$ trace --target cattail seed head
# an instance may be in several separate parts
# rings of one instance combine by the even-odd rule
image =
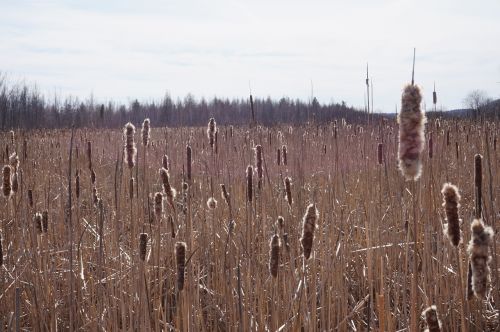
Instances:
[[[88,164],[89,170],[92,170],[92,143],[89,141],[87,141],[87,152]]]
[[[262,147],[261,145],[257,145],[256,147],[255,145],[255,155],[256,169],[259,182],[259,189],[261,184],[260,183],[262,179],[263,175],[262,156]]]
[[[223,184],[221,184],[221,195],[224,200],[228,206],[229,207],[231,207],[230,198],[230,196],[226,189],[225,185]]]
[[[252,202],[253,196],[253,170],[252,166],[249,165],[247,168],[246,174],[247,184],[247,198],[249,202]]]
[[[177,287],[178,291],[182,291],[184,288],[185,277],[186,249],[186,243],[182,242],[177,242],[175,245],[175,252],[177,268]]]
[[[33,208],[33,194],[32,189],[29,189],[28,192],[28,202],[30,207]]]
[[[489,255],[489,247],[492,241],[494,233],[491,227],[485,226],[481,219],[474,219],[471,225],[471,239],[468,246],[467,251],[468,252],[471,265],[472,279],[472,289],[477,298],[484,298],[488,289],[488,284],[490,277],[490,270],[489,265],[491,258]]]
[[[135,181],[133,177],[131,177],[129,181],[129,198],[131,201],[134,197],[134,185]]]
[[[437,103],[437,95],[436,91],[433,91],[433,104],[436,105]]]
[[[217,207],[217,203],[218,203],[216,199],[214,197],[210,197],[207,201],[207,207],[212,210],[213,210]]]
[[[171,207],[174,208],[174,200],[176,196],[176,191],[170,184],[170,177],[168,172],[165,168],[161,168],[160,171],[160,175],[161,181],[163,185],[164,192]]]
[[[38,234],[42,234],[43,230],[43,218],[41,213],[35,213],[34,218],[34,222],[36,229],[38,233]]]
[[[186,161],[187,176],[188,180],[191,181],[192,177],[192,150],[191,146],[187,145],[186,148],[187,163]]]
[[[380,143],[379,142],[377,152],[378,160],[378,164],[381,165],[382,165],[383,159],[383,145],[384,144]]]
[[[305,259],[309,259],[311,254],[314,236],[314,231],[316,226],[316,222],[319,218],[319,214],[315,204],[310,204],[307,208],[306,212],[303,218],[303,227],[302,236],[300,240],[303,250],[303,254]]]
[[[175,238],[176,236],[175,226],[174,223],[173,218],[170,214],[168,217],[168,222],[171,232],[171,238]]]
[[[276,278],[278,274],[279,261],[280,251],[280,247],[281,245],[279,237],[277,234],[274,234],[271,239],[270,244],[270,251],[269,270],[272,277]]]
[[[18,178],[18,173],[19,172],[15,171],[12,177],[12,191],[15,195],[17,192],[19,187]]]
[[[47,233],[48,229],[48,219],[49,217],[47,209],[42,212],[42,218],[43,232],[46,233]]]
[[[139,254],[140,260],[144,262],[146,258],[147,249],[148,235],[147,233],[142,233],[140,234],[139,249]]]
[[[286,145],[283,145],[282,148],[282,157],[283,165],[286,166],[287,166],[287,149]]]
[[[78,170],[76,171],[75,186],[76,198],[78,199],[80,196],[80,178]]]
[[[161,220],[163,213],[163,196],[161,192],[156,192],[154,198],[154,203],[155,203],[154,207],[155,215],[157,219],[157,220]]]
[[[284,180],[285,188],[285,197],[287,201],[289,206],[291,207],[293,200],[292,201],[291,186],[291,181],[290,177],[286,177]]]
[[[4,266],[3,265],[3,252],[2,239],[1,232],[0,235],[0,267]]]
[[[445,183],[443,187],[441,192],[443,196],[443,202],[442,206],[445,208],[447,223],[445,226],[445,232],[450,242],[453,246],[457,247],[461,241],[461,234],[460,227],[461,221],[458,214],[458,209],[460,206],[459,202],[461,198],[457,187],[449,183]]]
[[[421,156],[424,146],[424,125],[426,121],[425,115],[420,108],[421,98],[422,100],[420,89],[415,85],[407,85],[404,89],[402,97],[402,105],[401,110],[398,116],[399,128],[399,148],[398,153],[399,167],[402,173],[407,180],[416,180],[420,177],[422,168],[421,161]]]
[[[431,132],[430,135],[428,143],[428,153],[429,159],[432,159],[433,157],[433,137]]]
[[[9,165],[5,165],[3,169],[3,188],[2,186],[3,195],[6,197],[10,197],[12,193],[11,173],[11,168]]]
[[[125,125],[124,129],[125,141],[126,139],[124,155],[125,161],[130,169],[134,167],[135,165],[136,156],[137,152],[136,146],[134,138],[135,132],[135,126],[131,123],[130,122]]]
[[[162,167],[166,169],[167,170],[169,170],[169,159],[167,155],[163,155],[162,160]]]
[[[281,164],[281,149],[278,148],[277,151],[277,165],[280,166]]]
[[[13,130],[10,131],[11,144],[14,145],[15,143],[15,134]]]
[[[281,233],[282,232],[284,231],[284,218],[282,216],[278,216],[277,220],[276,224],[277,222],[277,227]]]
[[[209,141],[210,146],[213,150],[214,147],[215,139],[215,134],[217,130],[216,125],[215,119],[210,117],[207,130],[207,134]]]
[[[145,118],[143,122],[141,132],[142,136],[142,140],[143,146],[147,147],[149,145],[150,139],[150,120],[149,118]]]
[[[438,318],[437,309],[435,305],[432,305],[423,312],[422,315],[424,318],[426,322],[427,326],[426,332],[440,332],[441,330],[441,323],[439,319]]]
[[[481,218],[482,208],[482,157],[480,154],[476,154],[475,157],[475,171],[474,175],[475,189],[475,215],[476,219],[480,219]]]

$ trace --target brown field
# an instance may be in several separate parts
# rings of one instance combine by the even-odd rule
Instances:
[[[8,131],[1,134],[3,167],[14,150],[19,155],[18,190],[9,198],[1,197],[0,226],[4,262],[0,268],[0,329],[43,331],[69,330],[136,331],[158,330],[203,331],[404,331],[426,328],[421,311],[435,303],[444,331],[499,331],[499,243],[496,235],[491,246],[491,282],[485,299],[467,298],[468,246],[475,209],[474,155],[482,154],[482,220],[497,231],[500,217],[500,154],[498,150],[499,123],[454,120],[428,121],[425,138],[433,137],[433,158],[424,149],[422,175],[418,181],[406,182],[397,167],[398,125],[392,119],[361,126],[340,121],[336,124],[301,127],[218,127],[217,141],[211,149],[206,128],[152,128],[149,146],[143,147],[140,126],[136,130],[137,161],[131,170],[124,160],[124,138],[122,130],[75,130],[70,167],[71,131],[15,132],[13,142]],[[463,239],[457,250],[442,232],[446,222],[441,189],[447,181],[459,186]],[[164,154],[168,154],[170,183],[177,193],[172,206],[164,194],[162,216],[155,216],[154,194],[163,190],[159,172]],[[304,259],[301,241],[304,213],[311,202],[319,211],[310,258]],[[270,242],[275,233],[279,237],[277,277],[270,275]],[[94,204],[86,142],[92,145],[91,161],[99,200]],[[262,181],[259,189],[254,146],[262,145]],[[34,214],[48,211],[48,228],[39,232]],[[248,164],[253,166],[252,201],[248,201],[246,172]],[[192,146],[192,179],[187,178],[186,144]],[[278,165],[277,152],[285,144],[287,148],[287,165]],[[284,177],[291,177],[291,206],[285,198]],[[140,251],[140,233],[148,233],[146,253]],[[186,254],[176,257],[177,242],[186,242]],[[228,189],[229,205],[221,195],[221,183]],[[383,143],[382,164],[378,164],[378,143]],[[80,195],[75,194],[76,170],[80,179]],[[218,201],[213,210],[206,203],[211,196]],[[276,222],[280,215],[285,219],[282,228]],[[28,200],[28,190],[32,190],[33,206]],[[130,192],[131,175],[134,179],[133,196]],[[185,274],[177,262],[185,263]]]

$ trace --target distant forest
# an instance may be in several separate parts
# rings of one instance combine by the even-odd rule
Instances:
[[[15,128],[24,129],[47,128],[89,127],[100,128],[119,128],[129,121],[136,124],[141,123],[145,117],[150,119],[153,126],[205,126],[209,117],[215,117],[218,123],[239,125],[250,124],[254,115],[256,123],[268,126],[280,123],[295,124],[302,124],[308,122],[324,123],[340,118],[344,118],[349,121],[362,121],[366,119],[366,113],[357,110],[342,103],[320,104],[315,97],[309,102],[284,98],[277,100],[256,98],[252,99],[254,112],[253,117],[250,98],[242,99],[227,99],[215,97],[211,100],[195,99],[191,94],[182,99],[173,100],[168,94],[160,101],[143,102],[135,100],[127,105],[118,104],[111,102],[104,104],[96,104],[91,97],[84,101],[69,97],[64,99],[54,98],[49,99],[42,95],[36,88],[21,84],[10,86],[0,76],[0,129],[7,130]]]

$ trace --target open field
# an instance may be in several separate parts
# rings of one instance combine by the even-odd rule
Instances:
[[[467,297],[468,245],[471,235],[470,225],[476,211],[474,155],[482,154],[482,219],[498,233],[500,214],[500,155],[498,145],[499,123],[462,120],[429,121],[426,126],[426,142],[432,134],[433,148],[431,159],[427,143],[422,159],[422,176],[416,181],[405,181],[397,166],[398,124],[393,119],[358,125],[339,120],[334,124],[296,127],[240,127],[220,126],[211,148],[206,127],[152,128],[148,146],[144,146],[139,123],[134,137],[138,156],[131,169],[124,155],[125,136],[122,130],[75,130],[73,140],[71,130],[15,132],[13,140],[9,132],[0,133],[4,166],[14,151],[19,157],[17,193],[1,198],[0,223],[3,263],[0,269],[0,328],[42,331],[86,330],[273,331],[366,331],[406,331],[411,327],[423,330],[422,310],[435,303],[444,331],[499,330],[499,241],[496,235],[491,245],[491,282],[485,298]],[[459,212],[463,241],[456,249],[442,232],[446,222],[441,189],[449,181],[458,187],[461,197]],[[310,259],[303,258],[303,218],[310,203],[316,207],[320,216],[309,215],[315,226]],[[168,166],[168,187],[160,175],[161,165]],[[246,170],[249,164],[252,168],[251,201]],[[192,148],[192,161],[189,166],[186,145]],[[255,145],[261,145],[262,159],[257,159]],[[229,196],[224,199],[220,185],[224,184]],[[284,178],[291,178],[288,197]],[[160,203],[155,201],[157,191],[163,194]],[[170,186],[176,189],[176,197],[170,196]]]

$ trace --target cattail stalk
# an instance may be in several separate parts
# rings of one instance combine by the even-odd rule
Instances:
[[[443,196],[443,203],[442,205],[445,209],[446,214],[447,224],[445,224],[445,232],[450,242],[453,246],[457,247],[461,241],[461,234],[460,227],[461,221],[459,218],[458,209],[460,206],[459,202],[461,198],[457,187],[449,183],[445,183],[442,188],[441,192]]]
[[[421,98],[422,100],[420,89],[415,85],[407,85],[404,89],[402,97],[402,104],[401,111],[398,116],[399,128],[399,146],[398,153],[399,167],[402,173],[407,180],[416,180],[420,177],[422,168],[421,161],[421,156],[424,146],[424,125],[426,121],[425,115],[420,108]]]
[[[319,214],[315,204],[310,204],[307,208],[306,212],[303,218],[303,226],[302,235],[300,241],[303,249],[303,253],[305,260],[309,259],[312,251],[313,242],[314,236],[314,232],[316,225],[316,221],[318,220]]]
[[[177,242],[175,245],[175,251],[177,270],[177,288],[179,292],[183,290],[184,289],[185,277],[186,252],[186,243],[182,242]]]

